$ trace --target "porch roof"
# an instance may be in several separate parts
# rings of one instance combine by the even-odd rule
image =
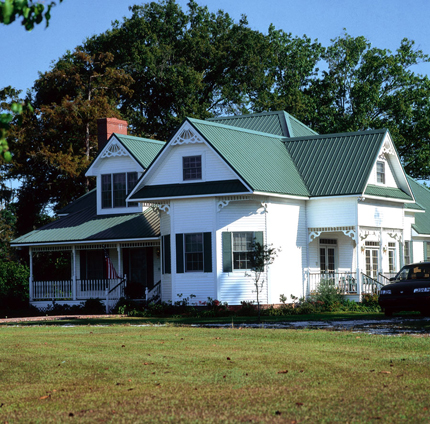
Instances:
[[[214,181],[194,183],[178,184],[152,185],[145,186],[130,197],[131,200],[136,199],[151,199],[171,197],[182,197],[200,195],[212,195],[216,194],[220,195],[229,194],[238,194],[249,193],[249,189],[242,183],[238,180],[225,180],[221,181]]]
[[[149,208],[142,213],[138,213],[115,215],[96,215],[96,192],[92,191],[86,195],[85,204],[86,206],[77,211],[73,211],[66,216],[60,218],[38,229],[24,235],[12,241],[11,245],[16,247],[37,244],[62,244],[68,242],[89,242],[109,240],[139,240],[159,237],[160,233],[159,217],[157,213]],[[73,210],[72,205],[69,210]],[[87,205],[91,202],[91,206]]]
[[[369,184],[366,189],[364,194],[367,195],[382,197],[389,198],[404,200],[413,200],[412,197],[400,189],[391,187],[385,187],[374,185]]]

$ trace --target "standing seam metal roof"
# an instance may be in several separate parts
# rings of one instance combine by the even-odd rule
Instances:
[[[295,164],[309,191],[311,196],[320,196],[362,194],[375,160],[388,130],[375,130],[362,132],[322,135],[284,140],[285,144]]]
[[[208,142],[245,181],[255,191],[303,196],[308,197],[308,191],[283,143],[284,138],[281,137],[205,121],[188,118],[190,122]]]

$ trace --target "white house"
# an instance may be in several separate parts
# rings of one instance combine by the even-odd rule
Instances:
[[[71,277],[61,281],[30,276],[30,302],[41,307],[54,298],[67,303],[79,302],[88,297],[104,297],[106,287],[112,288],[120,282],[107,273],[106,262],[108,255],[120,278],[127,274],[128,294],[135,298],[145,297],[145,291],[159,289],[162,301],[175,301],[181,296],[196,295],[195,301],[205,301],[208,297],[232,304],[255,300],[255,289],[248,270],[247,254],[253,239],[281,248],[279,255],[266,272],[264,289],[261,295],[263,303],[279,303],[280,295],[303,297],[310,293],[322,279],[329,279],[339,285],[344,294],[358,301],[363,293],[373,291],[406,262],[430,258],[430,192],[405,175],[389,132],[385,130],[319,135],[283,111],[205,120],[186,119],[172,138],[166,143],[126,135],[126,122],[116,120],[103,120],[100,124],[101,139],[110,137],[85,175],[97,178],[97,188],[68,206],[57,221],[14,240],[13,247],[30,246],[30,255],[46,250],[66,250],[71,252]],[[122,291],[112,295],[118,297]]]

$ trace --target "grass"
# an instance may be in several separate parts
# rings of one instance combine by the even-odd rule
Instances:
[[[269,423],[404,422],[430,422],[430,399],[428,393],[430,370],[430,338],[409,336],[392,337],[343,332],[304,330],[216,329],[169,326],[163,327],[151,326],[141,327],[126,325],[61,327],[60,326],[3,326],[0,332],[0,423],[60,423],[77,421],[81,423],[127,423],[132,422],[171,423],[226,423],[249,422]]]

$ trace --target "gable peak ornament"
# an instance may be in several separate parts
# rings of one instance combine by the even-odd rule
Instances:
[[[181,129],[179,131],[172,141],[171,145],[178,145],[191,144],[202,143],[204,142],[202,138],[189,123],[185,123]]]
[[[122,145],[115,140],[113,140],[109,143],[108,147],[104,150],[101,156],[103,158],[107,158],[121,156],[128,156],[128,152],[124,149]]]

